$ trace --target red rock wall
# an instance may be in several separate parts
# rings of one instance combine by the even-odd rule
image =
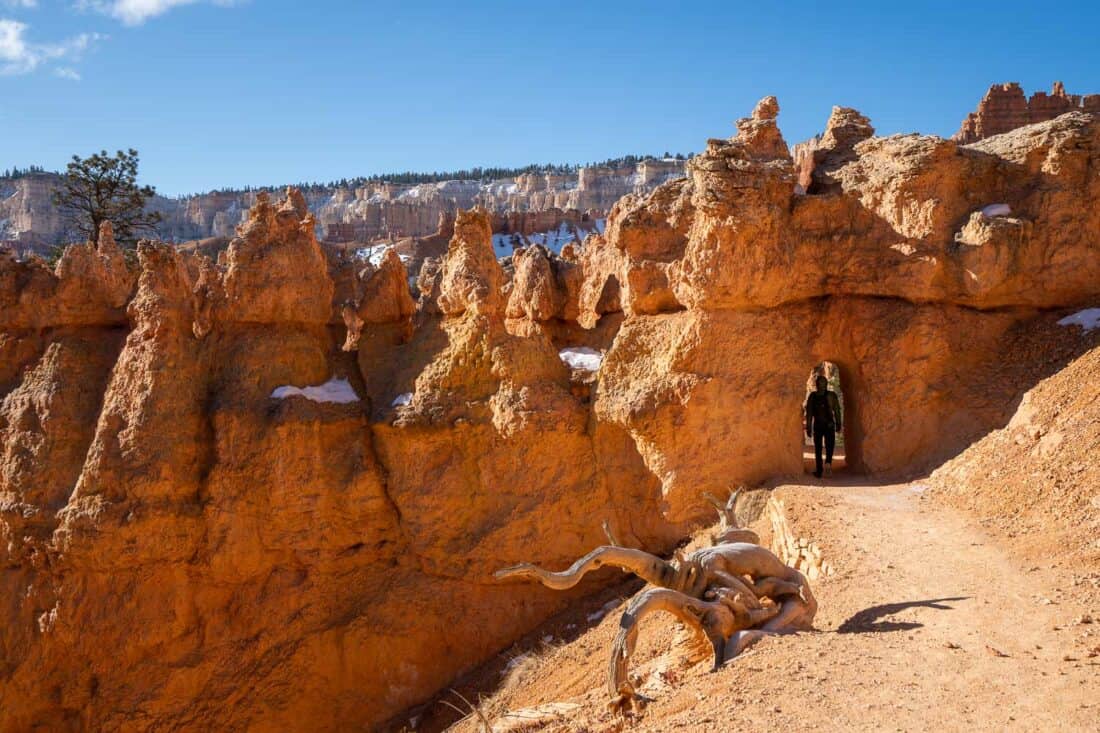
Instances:
[[[700,493],[800,469],[799,407],[805,370],[825,358],[838,363],[855,389],[852,397],[853,461],[864,471],[886,474],[917,470],[953,453],[1004,415],[972,386],[1006,357],[1000,335],[1034,317],[1034,309],[1089,304],[1100,296],[1100,250],[1096,242],[1098,182],[1089,173],[1100,154],[1100,126],[1092,115],[1077,113],[964,148],[951,141],[916,135],[873,138],[852,145],[839,136],[815,149],[814,179],[828,182],[817,195],[795,195],[795,163],[777,142],[768,104],[727,140],[711,140],[707,151],[689,162],[689,180],[667,184],[645,199],[623,199],[610,216],[607,233],[580,252],[586,279],[579,297],[581,323],[597,323],[603,314],[598,300],[613,282],[626,317],[601,372],[596,415],[629,431],[648,467],[660,478],[671,518],[691,517]],[[1010,215],[986,216],[981,209],[1001,201],[1010,205]]]
[[[456,240],[467,242],[468,257],[456,256],[447,271],[453,318],[424,314],[413,333],[406,328],[408,293],[370,281],[364,284],[364,344],[358,356],[340,351],[343,334],[330,326],[334,285],[301,201],[293,194],[280,206],[261,199],[221,269],[162,245],[141,245],[138,283],[111,243],[71,250],[55,275],[39,264],[5,261],[0,269],[12,307],[3,309],[0,426],[0,530],[3,536],[0,730],[144,728],[162,726],[331,730],[374,725],[431,693],[568,603],[569,597],[491,581],[499,566],[529,559],[537,537],[556,537],[541,561],[562,563],[600,543],[604,519],[632,543],[663,552],[682,531],[660,520],[658,485],[621,429],[595,425],[549,341],[511,336],[505,331],[501,279],[484,218],[460,219]],[[319,385],[337,375],[349,380],[360,399],[347,405],[270,397],[276,387]],[[391,408],[408,374],[421,383],[413,407]],[[375,275],[391,284],[406,278],[383,267]]]
[[[604,519],[626,544],[666,552],[706,510],[700,496],[801,468],[800,412],[806,369],[826,358],[840,365],[846,389],[851,460],[860,471],[889,475],[927,468],[1005,420],[1005,394],[983,388],[1015,354],[1009,335],[1027,328],[1040,310],[1094,304],[1100,296],[1099,122],[1081,111],[965,147],[931,136],[864,137],[866,119],[844,112],[815,149],[811,195],[795,195],[796,168],[776,124],[778,104],[765,98],[730,139],[715,139],[689,165],[689,177],[616,203],[606,231],[558,257],[533,248],[513,256],[510,272],[493,256],[488,215],[463,212],[452,225],[445,257],[419,271],[416,307],[401,286],[408,274],[395,256],[376,269],[322,252],[303,198],[293,191],[278,205],[261,197],[220,265],[165,245],[143,244],[135,273],[109,238],[71,249],[53,273],[37,263],[0,261],[0,640],[0,729],[335,729],[374,726],[421,701],[570,602],[570,595],[492,581],[492,570],[522,560],[560,567],[603,541]],[[357,399],[346,403],[271,398],[276,387],[319,385],[342,378]],[[609,350],[596,374],[570,372],[556,352],[579,343]],[[980,212],[993,202],[1010,205],[1009,215]]]
[[[1071,111],[1080,110],[1094,114],[1100,114],[1100,94],[1076,95],[1067,94],[1061,82],[1054,82],[1051,93],[1037,92],[1028,99],[1018,83],[993,84],[979,105],[977,111],[968,115],[952,139],[964,144],[973,143],[988,137],[1005,133],[1026,125],[1047,121]]]

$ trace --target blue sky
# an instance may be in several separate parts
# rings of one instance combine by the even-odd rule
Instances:
[[[1020,81],[1029,93],[1061,78],[1070,92],[1100,92],[1100,3],[921,3],[623,2],[481,2],[217,0],[0,0],[0,169],[35,164],[59,170],[73,153],[133,147],[141,152],[143,180],[169,195],[221,187],[330,179],[397,170],[435,170],[542,162],[587,162],[625,154],[699,151],[708,137],[726,137],[761,95],[776,94],[781,104],[780,125],[789,143],[820,131],[833,104],[853,106],[870,116],[880,134],[917,131],[950,135],[992,82]]]

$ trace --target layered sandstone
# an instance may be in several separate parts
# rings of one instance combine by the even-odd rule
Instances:
[[[433,232],[438,216],[477,206],[495,214],[493,232],[528,234],[554,229],[565,223],[576,226],[583,219],[593,219],[605,212],[622,196],[631,193],[646,194],[661,183],[684,174],[684,161],[650,159],[626,168],[583,167],[570,174],[525,174],[515,178],[481,183],[474,181],[451,181],[410,185],[373,183],[352,190],[338,189],[316,210],[327,240],[367,242],[382,239],[425,236]]]
[[[829,173],[837,169],[856,158],[854,150],[856,144],[873,136],[875,131],[868,118],[854,109],[837,106],[833,109],[823,134],[803,143],[791,147],[797,173],[797,182],[801,192],[815,194],[825,192],[838,184]]]
[[[820,170],[831,182],[816,195],[796,194],[794,163],[778,135],[770,102],[764,102],[730,140],[711,140],[705,153],[689,161],[689,179],[665,184],[646,199],[623,199],[611,213],[606,237],[589,238],[580,256],[586,275],[580,298],[581,322],[593,323],[618,306],[627,316],[605,361],[595,408],[597,418],[626,428],[661,484],[673,517],[696,512],[698,493],[801,469],[799,407],[806,370],[826,358],[840,365],[849,403],[849,460],[861,470],[885,474],[931,465],[1004,417],[1003,408],[972,389],[984,369],[992,369],[1000,357],[1000,336],[1039,309],[1084,304],[1099,296],[1100,252],[1096,243],[1098,182],[1087,174],[1100,154],[1100,130],[1096,117],[1079,111],[968,147],[932,136],[909,135],[867,139],[850,146],[834,135],[840,156]],[[858,121],[856,138],[869,126],[850,112],[842,115]]]
[[[1048,121],[1066,113],[1078,110],[1100,115],[1100,94],[1067,94],[1061,81],[1055,81],[1050,93],[1039,91],[1028,98],[1018,83],[1014,82],[992,85],[974,112],[969,114],[952,139],[965,144],[974,142],[1010,131],[1026,125]]]
[[[418,184],[370,183],[354,188],[333,185],[312,188],[302,196],[315,218],[319,238],[335,243],[393,241],[411,237],[426,237],[435,233],[441,216],[453,216],[459,210],[480,206],[494,214],[494,232],[525,235],[553,230],[561,226],[581,227],[601,216],[624,194],[646,194],[662,182],[684,175],[684,160],[646,159],[635,165],[620,168],[582,167],[571,173],[530,173],[513,178],[485,181],[457,180]],[[45,253],[49,246],[65,240],[64,224],[50,198],[60,179],[56,174],[42,173],[0,182],[0,241],[28,251]],[[170,242],[232,237],[262,192],[222,190],[178,198],[155,196],[148,206],[162,215],[157,234]]]
[[[778,126],[778,102],[766,97],[727,139],[712,139],[681,177],[616,202],[601,233],[557,253],[529,245],[502,259],[493,247],[494,213],[481,209],[443,218],[413,272],[397,247],[373,263],[319,246],[311,201],[292,189],[280,203],[260,195],[218,261],[160,243],[142,243],[133,267],[108,237],[69,250],[52,272],[41,261],[0,257],[0,584],[5,604],[0,629],[0,729],[254,728],[331,730],[375,726],[420,702],[569,603],[570,595],[492,581],[492,570],[523,560],[558,568],[604,541],[603,521],[624,545],[666,553],[707,510],[702,496],[802,468],[801,406],[808,369],[825,359],[839,365],[846,401],[848,462],[858,471],[889,476],[927,468],[1007,421],[1014,395],[979,388],[1015,357],[1013,335],[1032,329],[1041,310],[1093,305],[1100,299],[1099,121],[1080,110],[967,146],[932,136],[871,137],[869,119],[839,108],[813,154],[807,190]],[[584,345],[594,353],[595,368],[567,368],[561,353]],[[525,189],[545,193],[558,181],[524,180]],[[610,578],[602,575],[573,592],[582,594]]]
[[[17,307],[3,309],[3,400],[0,404],[0,520],[6,560],[0,575],[10,606],[4,617],[0,728],[267,727],[328,729],[376,723],[433,691],[567,603],[567,599],[486,582],[499,560],[529,555],[531,538],[553,534],[559,541],[541,559],[558,563],[599,540],[604,519],[631,541],[661,551],[677,535],[659,519],[656,483],[620,429],[590,423],[587,402],[571,393],[570,376],[549,339],[513,336],[505,328],[504,274],[493,252],[487,214],[461,214],[442,264],[439,294],[445,313],[414,312],[402,263],[395,253],[336,288],[346,263],[325,261],[301,197],[294,190],[278,205],[260,197],[220,265],[162,244],[142,243],[136,274],[103,235],[97,249],[72,247],[52,274],[40,262],[1,261],[4,293]],[[345,354],[343,328],[331,325],[336,298],[349,295],[359,337]],[[492,628],[483,628],[487,608],[510,609]],[[394,397],[407,390],[413,399],[395,408]]]
[[[0,243],[5,243],[12,247],[23,248],[41,247],[53,243],[64,236],[64,224],[58,210],[52,201],[52,193],[58,182],[57,176],[46,173],[27,175],[11,180],[0,181]]]

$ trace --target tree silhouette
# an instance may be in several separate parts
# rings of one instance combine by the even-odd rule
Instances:
[[[132,244],[139,232],[153,232],[161,219],[160,212],[146,211],[146,202],[156,194],[152,186],[137,186],[138,151],[131,149],[112,156],[105,150],[85,158],[74,155],[65,172],[60,187],[53,191],[53,201],[59,208],[62,216],[74,232],[93,242],[97,241],[100,224],[104,221],[111,221],[116,239],[121,243]]]

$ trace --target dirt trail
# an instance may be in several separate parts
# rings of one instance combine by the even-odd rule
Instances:
[[[465,693],[497,687],[481,705],[498,730],[906,730],[1100,730],[1100,628],[1095,589],[1081,586],[1080,568],[1028,567],[985,535],[977,522],[921,500],[923,484],[842,485],[779,486],[793,531],[816,542],[837,572],[813,584],[820,606],[815,633],[767,639],[723,669],[710,674],[707,663],[690,665],[684,660],[685,646],[667,618],[648,619],[633,667],[643,681],[641,689],[656,698],[639,717],[627,722],[604,711],[606,659],[622,607],[610,611],[597,626],[569,634],[570,623],[583,629],[586,608],[540,631],[541,648],[520,658],[502,678],[499,666],[467,681]],[[475,730],[470,720],[457,729]]]

